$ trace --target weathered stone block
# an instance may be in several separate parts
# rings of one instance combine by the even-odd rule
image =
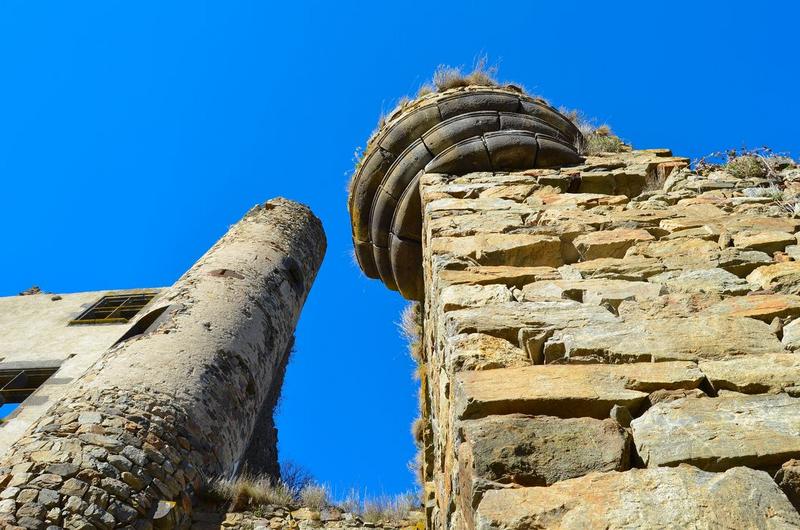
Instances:
[[[704,377],[693,362],[666,362],[661,363],[640,363],[625,365],[550,365],[492,370],[457,374],[455,381],[454,404],[457,417],[466,419],[498,414],[518,413],[555,416],[564,418],[579,417],[607,418],[614,404],[625,406],[634,413],[644,404],[649,392],[659,389],[697,388]]]
[[[574,362],[633,362],[679,360],[720,359],[740,355],[758,355],[784,352],[783,346],[766,323],[746,318],[728,318],[711,315],[703,316],[699,315],[682,318],[672,317],[645,319],[628,319],[624,321],[568,328],[554,333],[545,346],[545,363],[564,359]]]
[[[583,261],[587,261],[599,258],[622,258],[628,249],[638,242],[651,241],[655,239],[649,232],[641,229],[618,229],[593,232],[579,236],[572,241]]]
[[[760,356],[743,356],[732,359],[715,361],[700,361],[698,366],[716,391],[727,390],[750,394],[765,393],[775,393],[800,384],[800,355],[788,353],[779,353]]]
[[[717,471],[742,466],[775,471],[781,464],[791,458],[800,457],[800,400],[784,394],[770,395],[745,395],[733,393],[722,393],[719,398],[703,399],[682,399],[653,406],[631,424],[635,444],[639,455],[648,467],[676,465],[680,463],[688,463],[706,470]]]
[[[745,468],[735,468],[722,473],[708,473],[689,466],[673,468],[635,469],[624,472],[594,473],[583,477],[561,482],[546,488],[542,487],[488,491],[476,511],[476,528],[482,530],[527,530],[535,528],[553,528],[581,530],[593,528],[614,529],[653,528],[738,528],[784,529],[800,527],[800,517],[786,497],[766,473]]]
[[[465,258],[481,265],[500,266],[542,266],[557,267],[563,264],[561,253],[561,242],[559,238],[551,236],[520,234],[480,234],[472,236],[451,238],[442,237],[434,239],[431,246],[431,253],[436,254],[446,253],[454,258]]]
[[[465,507],[474,507],[485,490],[515,484],[523,486],[546,486],[567,479],[582,476],[593,471],[623,471],[630,467],[630,435],[613,419],[574,418],[564,419],[547,416],[532,416],[513,414],[465,421],[460,426],[465,440],[458,448],[462,499]]]

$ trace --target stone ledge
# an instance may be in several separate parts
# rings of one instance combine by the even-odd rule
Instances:
[[[661,363],[639,363],[624,365],[547,365],[460,373],[456,375],[454,406],[456,416],[463,419],[475,418],[495,414],[519,413],[563,417],[591,417],[601,419],[607,418],[614,405],[624,406],[635,413],[644,405],[650,392],[660,389],[690,389],[699,387],[704,377],[694,362],[665,362]]]
[[[784,529],[800,527],[800,516],[779,488],[766,473],[745,468],[735,468],[720,474],[705,472],[690,466],[681,466],[674,468],[636,469],[624,472],[595,473],[579,478],[561,482],[549,487],[496,490],[487,492],[476,511],[476,528],[482,530],[527,530],[533,528],[553,528],[582,530],[592,528],[614,529],[647,528],[741,528]]]

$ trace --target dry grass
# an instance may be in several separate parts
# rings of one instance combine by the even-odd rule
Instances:
[[[592,155],[604,152],[614,153],[623,151],[626,148],[624,142],[612,132],[610,127],[606,124],[596,125],[594,120],[589,118],[582,112],[578,110],[561,107],[559,111],[572,122],[579,130],[583,137],[575,146],[580,154],[585,155]]]
[[[410,492],[394,496],[381,495],[381,496],[368,498],[361,496],[357,490],[351,490],[346,499],[338,504],[339,508],[346,512],[358,514],[366,522],[370,523],[389,522],[395,522],[409,519],[410,512],[422,509],[418,494]]]
[[[421,447],[423,443],[423,438],[425,427],[425,422],[422,417],[418,417],[412,422],[411,431],[413,437],[418,447]]]
[[[795,165],[795,161],[784,154],[775,152],[767,147],[750,149],[746,148],[711,153],[694,162],[696,171],[704,175],[713,171],[722,170],[738,178],[767,178],[778,183],[781,179],[777,172],[787,167]]]
[[[424,363],[423,340],[423,323],[424,317],[422,309],[422,305],[418,302],[412,302],[403,309],[398,326],[404,339],[407,341],[409,352],[412,358],[419,364]]]
[[[231,504],[230,511],[240,511],[266,504],[284,506],[291,505],[295,500],[295,492],[282,481],[275,482],[269,477],[246,474],[232,479],[217,479],[210,482],[208,489],[214,496]]]
[[[462,67],[455,67],[444,65],[440,65],[433,74],[433,84],[438,91],[441,92],[454,88],[463,87],[472,85],[485,86],[496,86],[499,84],[495,78],[497,71],[497,66],[487,66],[488,61],[486,56],[477,59],[472,71],[466,74],[462,72]]]
[[[724,164],[723,169],[728,173],[737,178],[762,178],[766,177],[770,169],[768,164],[765,159],[755,155],[745,154],[747,155],[736,156],[732,157]]]
[[[298,498],[301,505],[316,511],[320,511],[327,506],[330,505],[330,495],[327,487],[323,485],[312,484],[305,487],[299,491]]]
[[[583,154],[590,155],[601,153],[615,153],[624,151],[625,145],[620,138],[610,132],[610,130],[607,126],[603,126],[606,132],[601,132],[601,127],[589,134],[584,136],[582,149],[578,150]]]

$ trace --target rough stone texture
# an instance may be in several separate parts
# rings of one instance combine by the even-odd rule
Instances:
[[[3,523],[35,527],[51,525],[82,529],[124,527],[139,521],[139,528],[150,528],[151,519],[160,529],[167,514],[174,525],[187,527],[193,499],[205,478],[237,472],[263,406],[274,396],[273,385],[279,385],[296,321],[324,254],[325,240],[320,223],[306,207],[277,198],[251,210],[180,279],[138,321],[151,323],[137,327],[108,351],[72,385],[68,393],[22,436],[0,460],[0,484],[22,490],[5,501]]]
[[[262,505],[257,512],[247,511],[221,513],[214,511],[198,511],[192,514],[192,530],[219,530],[232,529],[241,530],[292,529],[305,530],[319,528],[361,530],[371,529],[386,530],[424,530],[424,515],[420,512],[410,512],[402,516],[389,519],[382,517],[366,516],[353,513],[334,507],[326,507],[321,510],[300,506]]]
[[[466,421],[461,424],[464,440],[458,447],[459,462],[460,500],[465,513],[476,507],[484,491],[510,484],[525,486],[546,486],[567,479],[582,476],[593,471],[621,471],[630,468],[630,435],[613,419],[600,420],[588,418],[563,419],[547,416],[530,416],[513,414]]]
[[[632,427],[629,433],[639,454],[633,453],[630,465],[689,462],[721,471],[738,464],[776,472],[794,453],[796,429],[785,409],[800,392],[800,377],[793,352],[800,349],[800,279],[796,236],[800,223],[782,205],[759,193],[774,186],[800,191],[800,173],[793,164],[770,178],[737,178],[718,168],[695,170],[665,149],[591,155],[579,166],[504,173],[423,173],[419,178],[423,217],[422,236],[425,328],[422,373],[423,459],[427,518],[431,529],[469,529],[485,523],[476,519],[475,502],[507,498],[522,527],[594,526],[573,515],[598,513],[598,527],[667,527],[685,514],[688,527],[715,527],[715,519],[734,527],[794,527],[800,524],[784,495],[765,474],[744,468],[711,475],[690,467],[638,470],[600,475],[576,464],[574,478],[566,478],[564,462],[578,462],[586,443],[552,443],[534,453],[537,431],[557,439],[575,434],[567,420]],[[529,470],[498,473],[499,479],[481,478],[475,450],[468,426],[480,423],[493,426],[482,431],[493,462],[485,476],[528,462],[546,486],[531,488]],[[782,484],[797,484],[792,466],[785,467]],[[664,409],[676,412],[660,423],[653,420]],[[500,519],[497,528],[517,528],[511,519]],[[537,504],[552,494],[552,512]],[[732,406],[752,399],[763,406]],[[551,418],[536,430],[533,418]],[[735,507],[725,514],[715,502]],[[617,508],[606,511],[604,500]]]
[[[489,491],[484,497],[476,513],[476,529],[526,530],[534,528],[553,528],[583,530],[589,528],[620,529],[643,528],[690,528],[701,529],[734,528],[787,529],[800,527],[800,517],[778,487],[766,473],[745,468],[735,468],[720,474],[701,471],[687,465],[674,468],[659,468],[618,473],[596,473],[556,484],[548,488],[531,488]]]
[[[511,413],[515,412],[563,417],[583,417],[606,418],[614,405],[623,405],[635,411],[645,403],[648,393],[658,389],[687,389],[696,388],[702,380],[702,375],[694,363],[680,362],[665,362],[661,363],[639,363],[626,365],[550,365],[539,367],[509,368],[476,372],[464,372],[456,376],[453,406],[458,418],[471,418],[494,414]]]
[[[800,400],[784,394],[772,395],[744,395],[727,392],[714,399],[683,399],[655,405],[630,424],[639,456],[648,467],[675,465],[682,463],[688,463],[709,471],[719,471],[738,466],[745,466],[773,471],[790,458],[800,457]]]
[[[800,384],[800,356],[796,354],[783,353],[771,355],[739,358],[719,361],[701,361],[698,366],[716,391],[729,390],[748,394],[771,393],[785,391],[794,392],[792,388]]]

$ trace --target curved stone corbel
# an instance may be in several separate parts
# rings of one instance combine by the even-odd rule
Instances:
[[[361,268],[368,277],[381,279],[387,287],[410,299],[422,299],[421,258],[421,207],[418,189],[420,175],[424,172],[462,174],[478,171],[507,171],[575,165],[581,160],[575,148],[581,137],[577,127],[567,118],[543,101],[507,88],[495,87],[463,87],[436,94],[426,95],[396,111],[370,140],[363,160],[354,176],[349,202],[355,255]]]

